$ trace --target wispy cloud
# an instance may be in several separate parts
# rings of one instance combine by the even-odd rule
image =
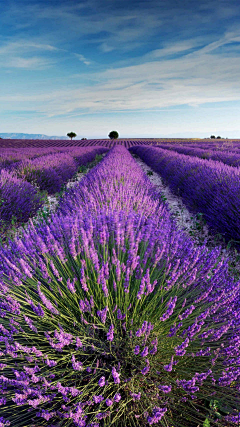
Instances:
[[[20,99],[32,102],[45,101],[43,105],[39,106],[39,111],[52,116],[66,114],[73,112],[112,112],[133,110],[140,111],[183,105],[196,106],[207,103],[240,100],[240,89],[239,85],[240,75],[240,57],[236,56],[230,60],[224,56],[213,54],[212,46],[210,49],[203,48],[193,53],[186,54],[179,58],[148,62],[133,66],[110,69],[103,72],[91,74],[96,81],[94,85],[86,85],[79,89],[76,82],[74,89],[54,90],[50,93],[31,96],[26,96]],[[172,51],[177,51],[180,45],[172,46]]]
[[[0,45],[0,55],[6,54],[10,54],[22,52],[31,52],[36,50],[51,51],[57,51],[61,50],[59,49],[54,46],[53,46],[46,44],[38,43],[23,39],[23,40],[19,41],[7,42],[2,45]]]
[[[2,60],[2,58],[0,58],[0,67],[5,68],[16,68],[32,70],[32,69],[37,70],[42,70],[46,69],[50,67],[54,64],[56,63],[56,61],[45,59],[47,58],[37,57],[26,58],[15,56],[14,57],[10,57],[6,59]]]
[[[85,56],[77,53],[72,52],[66,49],[59,48],[55,46],[41,42],[41,39],[36,41],[30,41],[26,39],[15,41],[10,41],[0,44],[0,66],[6,68],[15,68],[36,69],[40,68],[41,69],[48,68],[56,63],[63,58],[63,54],[74,55],[75,57],[86,65],[90,65],[91,63]],[[34,55],[35,53],[40,51],[44,52],[39,56]],[[43,53],[47,53],[48,55],[47,57],[43,57]],[[54,58],[48,53],[56,54]]]
[[[80,54],[74,53],[75,56],[82,62],[86,65],[90,65],[91,63],[91,61],[89,61],[84,57],[85,56]]]

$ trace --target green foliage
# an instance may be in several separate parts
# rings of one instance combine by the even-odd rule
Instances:
[[[110,139],[117,139],[119,135],[117,131],[111,131],[108,136],[109,136]]]
[[[210,135],[212,136],[209,138],[214,139],[215,139],[215,136],[214,135]]]
[[[67,136],[71,138],[72,141],[72,138],[76,137],[78,135],[76,133],[72,132],[68,133]]]
[[[79,165],[78,172],[79,173],[86,173],[88,169],[86,165],[81,165],[80,167]]]
[[[147,174],[148,176],[152,176],[153,174],[153,172],[149,170],[148,169]]]
[[[210,423],[208,418],[206,418],[203,424],[203,427],[210,427]]]

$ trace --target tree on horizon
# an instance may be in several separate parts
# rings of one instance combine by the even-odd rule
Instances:
[[[108,136],[109,136],[110,139],[117,139],[119,135],[117,131],[111,131]]]
[[[72,137],[73,138],[77,136],[77,134],[73,132],[70,132],[66,135],[71,138],[72,141]]]

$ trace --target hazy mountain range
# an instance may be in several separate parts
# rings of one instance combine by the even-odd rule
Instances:
[[[7,139],[30,139],[53,140],[63,140],[70,139],[66,136],[50,136],[42,134],[35,134],[17,133],[0,133],[0,138]]]

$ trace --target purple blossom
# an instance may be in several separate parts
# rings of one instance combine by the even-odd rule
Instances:
[[[170,385],[160,385],[158,386],[159,390],[160,390],[164,393],[167,393],[171,392],[172,388],[172,386]]]
[[[68,278],[67,281],[67,287],[70,291],[70,292],[74,294],[75,292],[76,294],[76,290],[74,285],[77,279],[75,278],[74,278],[72,283],[70,280],[70,278]]]
[[[135,345],[134,353],[135,355],[139,354],[140,350],[140,348],[138,344],[136,347]]]
[[[106,404],[107,406],[111,406],[113,403],[113,401],[108,398],[106,400]]]
[[[99,310],[97,311],[97,315],[100,317],[101,321],[101,322],[105,324],[107,315],[108,307],[106,306],[103,310]]]
[[[173,363],[173,357],[172,355],[171,360],[169,364],[163,366],[164,370],[170,372],[172,371]]]
[[[176,355],[179,356],[183,356],[186,352],[186,348],[188,347],[189,343],[189,338],[186,338],[180,345],[174,348],[175,350]]]
[[[145,375],[149,372],[150,369],[149,360],[147,359],[144,360],[147,362],[147,366],[144,367],[141,371],[142,374]]]
[[[0,427],[10,426],[10,422],[6,420],[1,416],[0,417]]]
[[[103,375],[98,382],[99,386],[102,387],[105,385],[105,378]]]
[[[162,321],[166,321],[173,313],[174,309],[176,305],[177,300],[177,296],[176,296],[173,298],[171,297],[167,305],[167,307],[168,307],[166,311],[163,315],[159,320]]]
[[[40,289],[40,285],[38,284],[37,290],[38,288],[38,293],[42,301],[46,308],[52,312],[54,314],[59,314],[58,310],[57,310],[52,304],[45,296],[41,291]]]
[[[165,414],[167,412],[167,408],[164,408],[157,407],[153,408],[153,415],[152,417],[148,417],[147,420],[150,425],[154,424],[161,420],[161,419]]]
[[[141,354],[142,357],[146,357],[148,353],[148,347],[144,347],[144,348]]]
[[[121,396],[120,393],[116,393],[114,397],[114,400],[115,402],[119,402],[121,400]]]
[[[141,392],[137,393],[130,392],[130,394],[134,401],[142,399],[141,398]]]
[[[101,395],[97,396],[96,394],[94,397],[93,395],[93,399],[96,404],[102,402],[104,399],[105,398]]]
[[[84,369],[83,366],[82,362],[76,362],[75,357],[76,356],[72,355],[72,365],[74,370],[81,371]]]
[[[114,379],[114,383],[116,384],[120,384],[120,382],[119,373],[117,372],[115,367],[113,367],[112,370],[112,375]]]
[[[109,341],[113,341],[114,335],[114,326],[115,325],[111,324],[109,330],[107,334],[107,340]]]

